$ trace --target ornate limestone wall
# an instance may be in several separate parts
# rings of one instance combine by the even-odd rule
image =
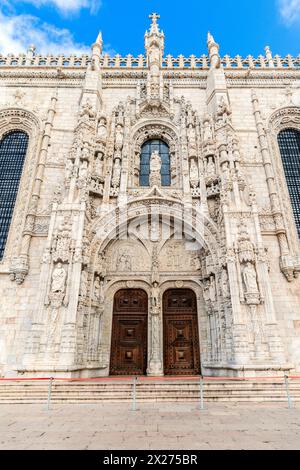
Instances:
[[[208,38],[208,56],[184,58],[163,57],[164,38],[154,17],[145,41],[146,54],[138,57],[101,56],[101,36],[93,46],[91,57],[41,57],[31,50],[25,56],[0,58],[0,138],[11,130],[21,129],[29,134],[29,146],[4,257],[0,264],[0,365],[4,374],[108,375],[109,370],[113,301],[115,292],[122,288],[144,288],[149,298],[148,345],[148,374],[163,375],[162,297],[168,288],[190,288],[196,293],[197,299],[202,370],[209,374],[280,373],[284,370],[300,369],[300,249],[277,141],[279,130],[292,127],[300,130],[300,59],[273,57],[269,48],[261,58],[220,58],[218,46],[210,34]],[[170,148],[171,186],[162,188],[158,174],[152,174],[150,187],[140,187],[139,180],[141,146],[150,138],[163,140]]]

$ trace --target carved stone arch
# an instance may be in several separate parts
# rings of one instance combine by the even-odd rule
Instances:
[[[160,119],[155,120],[151,120],[141,123],[133,128],[131,135],[132,149],[130,163],[131,168],[129,182],[130,187],[139,187],[139,175],[140,161],[141,147],[147,140],[156,139],[162,140],[168,144],[170,152],[170,156],[171,176],[173,173],[172,186],[178,186],[180,183],[179,176],[181,173],[179,166],[179,152],[180,148],[178,131],[173,124],[166,120]]]
[[[284,107],[277,110],[270,116],[268,123],[268,132],[273,155],[274,155],[273,166],[279,191],[279,194],[284,196],[280,198],[283,206],[283,216],[284,218],[286,231],[290,246],[295,254],[299,253],[300,246],[299,239],[294,219],[293,209],[291,203],[290,194],[288,188],[281,154],[278,141],[278,137],[280,132],[287,129],[294,129],[300,131],[300,107],[294,106]]]
[[[30,197],[34,180],[35,170],[38,162],[38,158],[41,133],[41,123],[39,118],[30,111],[20,108],[13,107],[0,110],[0,141],[8,134],[15,131],[22,131],[26,133],[29,138],[27,151],[19,184],[19,188],[16,200],[7,240],[3,259],[0,263],[1,269],[7,273],[8,267],[11,257],[18,254],[19,249],[27,212],[30,201]]]
[[[220,258],[221,243],[220,243],[218,230],[214,223],[203,214],[192,208],[185,213],[186,209],[182,202],[155,197],[147,199],[141,199],[130,202],[125,208],[123,206],[121,216],[117,208],[102,218],[96,219],[91,228],[92,239],[91,243],[93,258],[97,257],[99,253],[104,253],[113,238],[119,233],[119,229],[122,224],[126,224],[131,220],[154,213],[163,216],[172,217],[172,219],[184,224],[184,230],[187,234],[195,236],[196,241],[206,248],[211,255],[214,265],[218,265]],[[96,263],[93,259],[92,264]]]

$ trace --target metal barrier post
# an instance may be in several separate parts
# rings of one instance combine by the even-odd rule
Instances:
[[[204,410],[204,379],[202,375],[200,378],[200,410]]]
[[[132,411],[136,411],[137,410],[136,405],[136,389],[137,377],[134,377],[133,381],[132,394]]]
[[[50,410],[50,406],[52,391],[52,383],[54,379],[53,378],[52,376],[49,380],[48,395],[47,406],[47,410]]]
[[[289,382],[288,378],[289,379],[288,375],[285,375],[284,377],[286,390],[288,402],[288,408],[291,409],[293,408],[292,399],[291,395],[290,394],[289,386]]]

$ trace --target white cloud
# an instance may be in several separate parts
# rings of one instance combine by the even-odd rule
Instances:
[[[37,17],[29,15],[6,15],[0,11],[0,53],[5,54],[11,53],[16,54],[26,51],[30,44],[34,44],[37,48],[38,53],[46,54],[48,53],[55,54],[59,53],[70,54],[75,54],[88,53],[90,49],[88,46],[76,43],[71,33],[68,29],[61,29],[51,24],[43,22]]]
[[[19,3],[21,1],[24,3],[30,3],[37,7],[49,6],[57,8],[60,11],[64,13],[78,12],[82,9],[89,9],[92,14],[96,13],[99,9],[101,5],[102,0],[11,0],[15,3]]]
[[[290,25],[300,20],[300,0],[278,0],[280,14],[284,22],[288,25]]]

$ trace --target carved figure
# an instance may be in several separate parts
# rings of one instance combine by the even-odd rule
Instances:
[[[52,275],[51,292],[53,293],[57,293],[59,292],[64,293],[65,291],[65,286],[67,274],[64,268],[63,267],[62,263],[58,263],[54,269]]]
[[[243,278],[245,285],[247,294],[248,293],[257,293],[258,291],[257,277],[256,270],[253,264],[249,262],[244,265],[243,270]]]
[[[132,267],[131,261],[131,257],[125,253],[121,253],[118,258],[117,261],[116,269],[124,272],[125,271],[131,271]]]
[[[101,141],[106,141],[107,136],[107,132],[106,119],[103,117],[101,117],[98,124],[97,135],[98,139],[103,140]]]

